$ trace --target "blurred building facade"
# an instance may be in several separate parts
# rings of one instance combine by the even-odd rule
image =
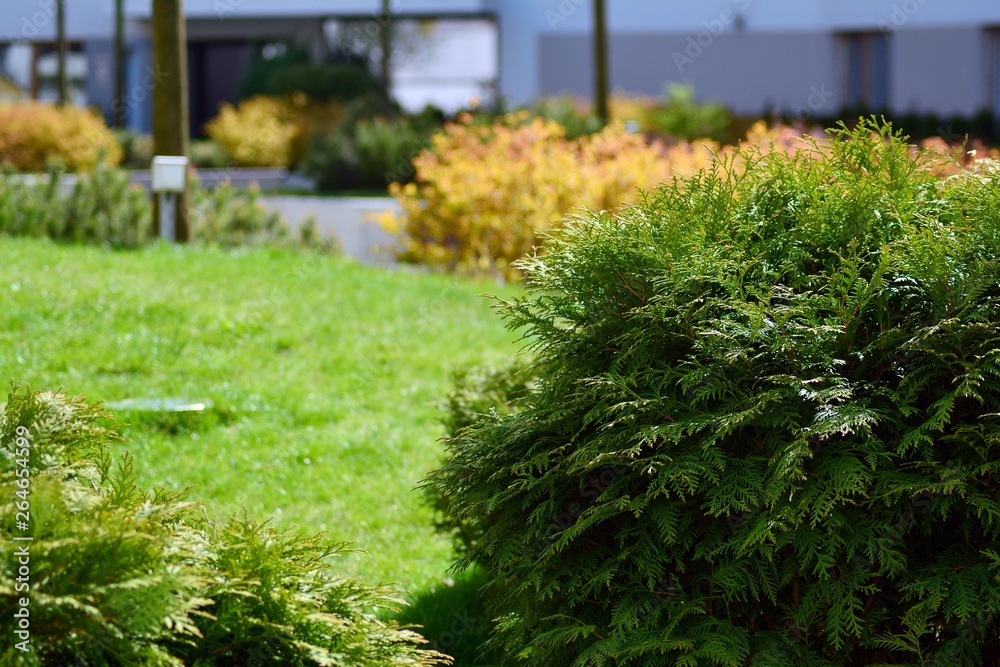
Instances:
[[[658,96],[668,82],[692,83],[699,97],[718,99],[740,113],[782,112],[797,115],[828,115],[844,108],[884,109],[901,114],[975,115],[986,110],[1000,116],[1000,0],[608,0],[611,88]],[[394,61],[394,93],[410,109],[430,102],[447,109],[498,96],[515,105],[543,95],[566,93],[589,95],[592,89],[591,0],[390,0],[394,16],[411,23],[425,46]],[[183,0],[188,23],[192,121],[195,126],[212,115],[220,102],[235,100],[243,72],[268,44],[290,39],[308,48],[317,59],[328,55],[335,37],[349,25],[354,32],[378,35],[381,0]],[[114,104],[125,105],[131,127],[148,130],[150,98],[159,76],[151,65],[149,39],[150,0],[126,0],[127,84],[122,100],[113,99],[113,0],[66,0],[71,94],[76,102],[97,106],[110,116]],[[55,0],[4,0],[0,5],[0,68],[15,86],[41,99],[54,99]]]

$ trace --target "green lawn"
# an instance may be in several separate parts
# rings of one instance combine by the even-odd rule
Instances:
[[[332,539],[352,541],[364,551],[339,564],[342,571],[374,582],[396,582],[415,592],[442,580],[451,561],[448,542],[432,532],[429,514],[414,486],[441,458],[437,404],[449,388],[451,369],[468,363],[500,362],[514,354],[517,345],[479,293],[507,288],[403,271],[379,271],[337,258],[270,249],[229,252],[221,249],[153,247],[139,251],[121,252],[19,239],[0,242],[0,376],[39,388],[64,390],[97,401],[155,397],[209,398],[217,408],[194,424],[139,418],[126,431],[143,483],[176,488],[195,486],[190,495],[214,512],[233,512],[245,507],[257,516],[274,515],[277,524],[327,532]]]

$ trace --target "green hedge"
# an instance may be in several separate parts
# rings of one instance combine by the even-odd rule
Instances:
[[[95,244],[118,248],[136,248],[154,240],[151,197],[143,188],[130,182],[129,174],[125,170],[99,165],[89,172],[76,175],[76,181],[70,189],[61,186],[66,172],[56,164],[51,164],[44,175],[23,175],[10,171],[0,173],[0,235],[46,237],[60,241]],[[239,190],[227,183],[211,188],[203,187],[195,178],[189,190],[189,221],[194,242],[220,245],[229,247],[270,243],[301,244],[332,251],[337,249],[335,241],[308,236],[310,229],[304,228],[299,238],[290,237],[281,215],[262,207],[257,189]]]
[[[946,180],[936,180],[891,129],[863,121],[855,130],[835,130],[831,152],[746,154],[689,180],[667,184],[619,215],[595,214],[577,220],[546,245],[546,254],[525,263],[529,295],[501,304],[509,325],[524,331],[535,357],[536,382],[515,411],[481,419],[449,440],[446,464],[426,481],[431,493],[447,498],[452,523],[481,531],[459,565],[481,564],[489,571],[498,641],[516,664],[545,666],[764,665],[1000,665],[1000,483],[992,477],[1000,463],[1000,172],[994,163]]]

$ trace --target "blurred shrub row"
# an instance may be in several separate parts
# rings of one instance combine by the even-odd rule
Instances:
[[[150,199],[143,187],[131,183],[128,172],[98,163],[91,171],[77,174],[71,187],[64,183],[65,172],[59,165],[52,164],[43,175],[24,175],[9,171],[0,175],[0,235],[45,237],[68,242],[90,243],[120,248],[134,248],[153,240],[153,225]],[[274,243],[300,243],[324,249],[332,249],[326,240],[308,237],[305,229],[301,239],[292,239],[279,215],[266,209],[259,203],[257,189],[239,190],[227,184],[210,189],[202,187],[195,179],[190,191],[190,221],[193,239],[198,242],[234,246]]]
[[[401,259],[465,273],[480,273],[516,280],[519,272],[511,263],[529,254],[569,216],[585,210],[615,210],[640,198],[640,191],[694,172],[734,153],[736,143],[758,147],[761,153],[802,151],[805,131],[817,140],[807,150],[829,151],[829,141],[813,129],[757,122],[750,126],[716,103],[696,101],[692,89],[674,85],[662,99],[616,96],[612,102],[613,123],[602,129],[584,102],[568,97],[547,99],[530,108],[499,116],[483,110],[462,114],[450,123],[439,110],[409,115],[366,92],[347,102],[325,92],[320,102],[299,89],[281,96],[252,95],[236,106],[223,105],[218,116],[205,126],[211,138],[191,143],[194,163],[204,166],[279,166],[297,169],[313,179],[321,191],[390,191],[402,205],[404,216],[383,221],[402,235]],[[54,158],[71,170],[86,171],[124,159],[129,166],[146,167],[153,151],[148,137],[125,132],[113,135],[98,118],[85,110],[33,103],[0,108],[0,161],[17,169],[37,171]],[[129,211],[134,197],[110,183],[90,193],[85,183],[76,202],[66,202],[73,212],[58,208],[18,218],[8,212],[5,230],[15,234],[29,228],[59,238],[102,238],[115,245],[141,244],[149,224]],[[919,144],[937,156],[925,167],[941,175],[958,173],[973,157],[995,155],[980,145],[966,146],[935,137]],[[264,229],[249,216],[240,229]],[[30,205],[15,203],[7,193],[7,208]],[[222,192],[214,201],[231,198],[232,192]],[[104,214],[115,207],[127,213]],[[732,166],[742,169],[741,157]],[[235,219],[223,214],[213,219]]]

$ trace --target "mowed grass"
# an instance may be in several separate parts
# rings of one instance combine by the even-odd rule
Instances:
[[[116,417],[134,422],[125,432],[143,483],[176,489],[192,486],[190,497],[217,515],[247,509],[251,514],[308,532],[326,531],[331,539],[352,541],[362,551],[336,564],[340,572],[419,591],[444,579],[451,557],[448,541],[432,532],[431,515],[414,486],[442,457],[438,404],[449,388],[452,369],[469,363],[501,362],[516,353],[516,344],[480,293],[513,290],[448,277],[371,269],[340,258],[271,249],[239,250],[156,246],[130,253],[20,239],[1,239],[0,244],[0,377],[39,389],[63,389],[95,401],[171,397],[212,400],[216,409],[196,420],[163,420],[120,413]]]

